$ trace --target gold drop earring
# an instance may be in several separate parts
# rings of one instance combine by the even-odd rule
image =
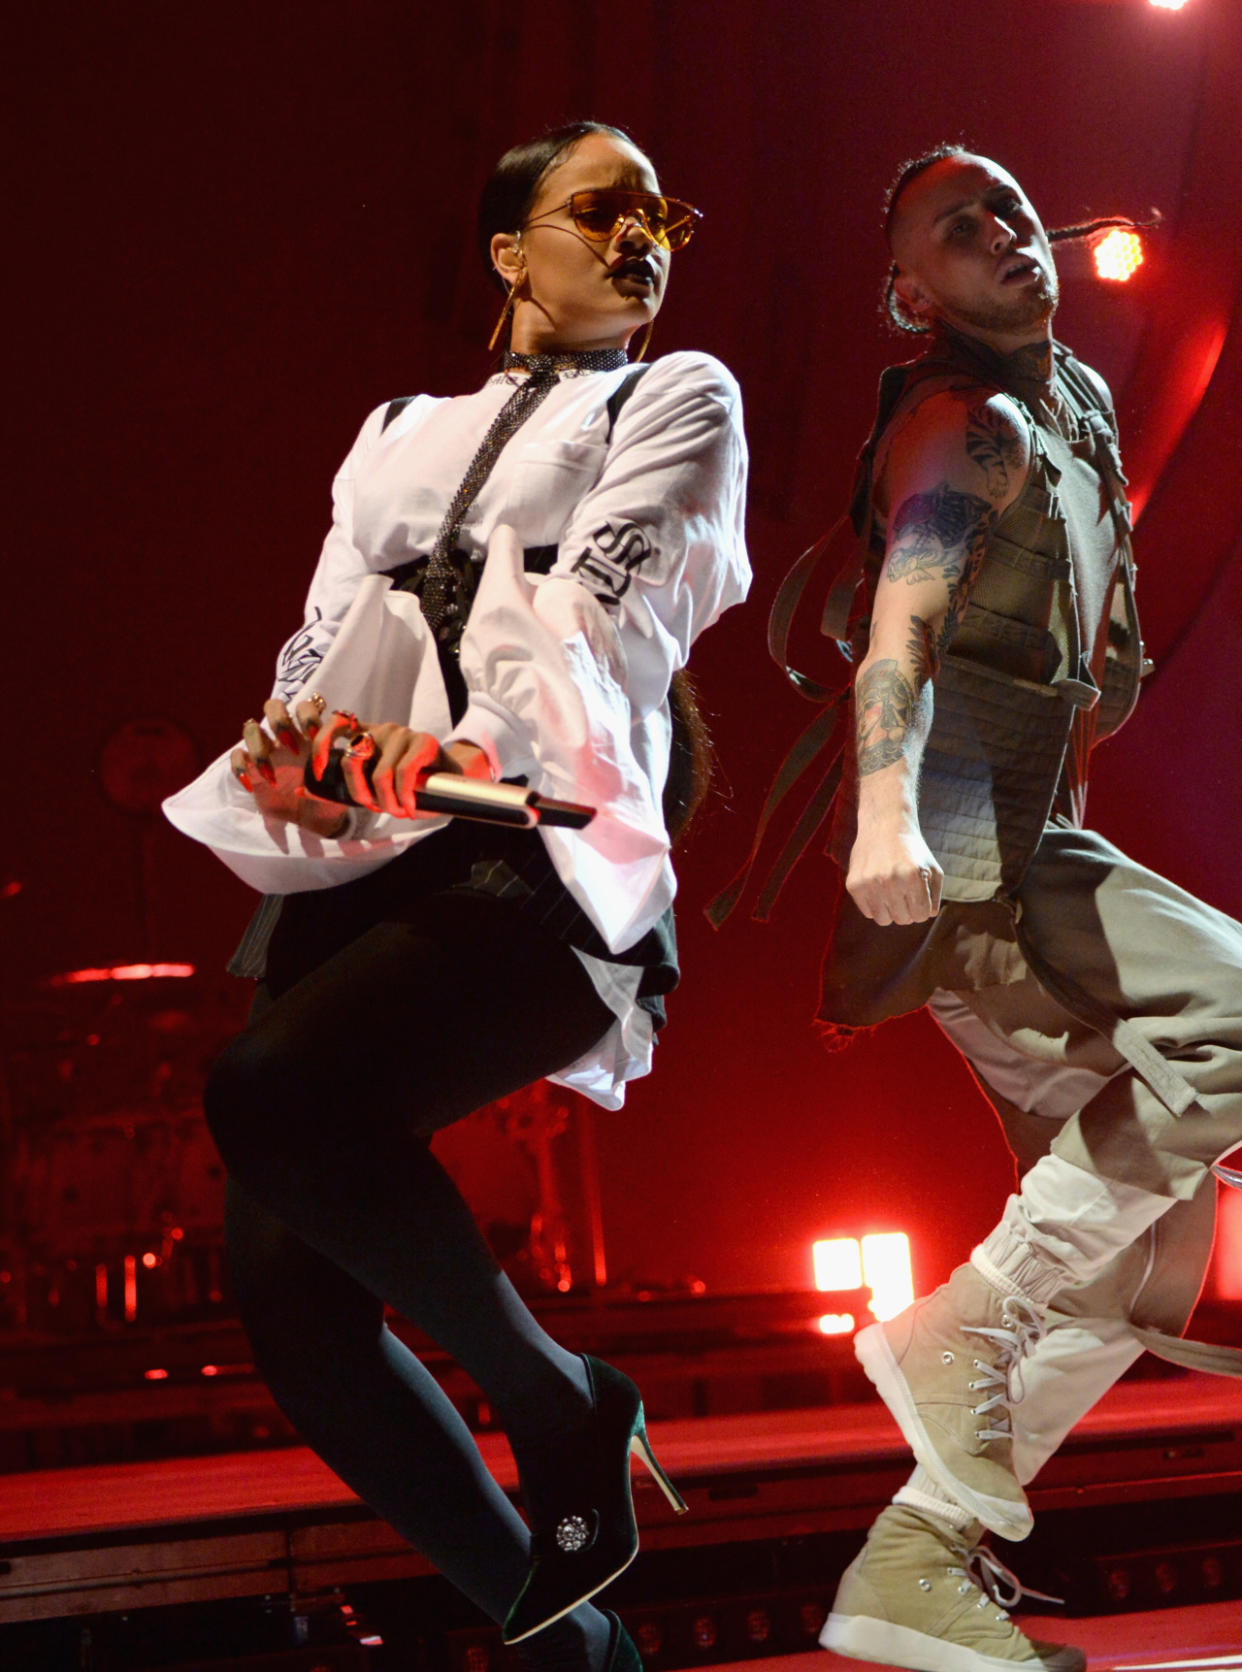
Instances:
[[[519,258],[518,273],[510,285],[502,310],[488,342],[488,353],[495,352],[507,322],[511,319],[517,298],[517,291],[524,267],[524,262],[518,249]],[[520,245],[520,233],[517,241]]]

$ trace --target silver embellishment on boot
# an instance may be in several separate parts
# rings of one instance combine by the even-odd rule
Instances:
[[[584,1548],[589,1543],[590,1533],[587,1522],[581,1515],[571,1515],[564,1518],[558,1523],[555,1534],[555,1543],[560,1550],[567,1553],[574,1553]]]

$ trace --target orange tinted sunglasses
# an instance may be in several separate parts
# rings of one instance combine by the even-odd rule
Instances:
[[[568,201],[524,224],[531,227],[553,214],[568,211],[578,231],[592,242],[607,242],[616,236],[628,220],[636,220],[657,246],[669,251],[679,250],[688,243],[702,217],[701,212],[687,203],[655,194],[621,189],[598,189],[575,192]]]

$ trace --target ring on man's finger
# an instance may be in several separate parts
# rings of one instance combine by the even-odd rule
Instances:
[[[347,758],[352,760],[365,762],[371,759],[376,752],[376,744],[374,738],[368,733],[362,732],[351,740],[346,751]]]
[[[323,695],[316,691],[308,694],[303,700],[310,705],[314,707],[319,715],[322,715],[327,706],[327,700]]]

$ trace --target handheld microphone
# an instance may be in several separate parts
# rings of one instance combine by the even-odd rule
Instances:
[[[595,816],[595,807],[553,799],[515,783],[491,783],[451,773],[434,773],[414,792],[415,807],[422,812],[469,818],[481,822],[529,829],[539,824],[577,829],[585,828]],[[350,794],[344,777],[342,752],[334,749],[321,779],[314,778],[309,760],[304,769],[304,785],[314,796],[344,805],[360,805]],[[372,782],[374,760],[362,765],[368,784]]]

